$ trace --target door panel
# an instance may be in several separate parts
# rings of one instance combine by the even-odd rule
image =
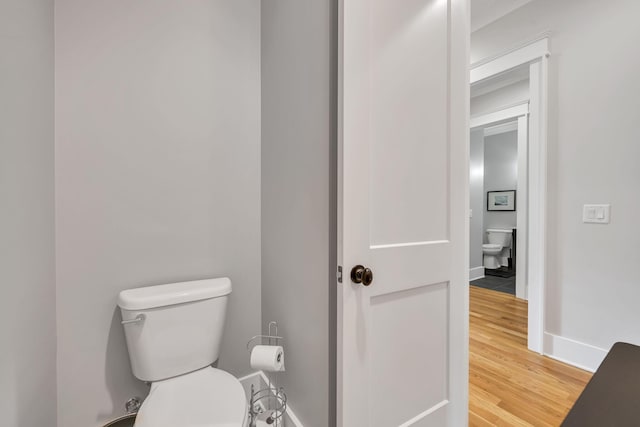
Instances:
[[[458,426],[466,424],[468,256],[468,153],[468,3],[458,0],[341,0],[340,16],[339,113],[339,262],[345,273],[338,292],[338,424],[343,427]],[[351,282],[349,272],[358,263],[373,269],[374,281],[369,287]]]
[[[371,340],[371,403],[372,413],[371,426],[380,427],[397,426],[447,400],[447,359],[448,283],[440,283],[374,297],[371,300],[371,320],[373,332]],[[444,325],[444,327],[425,327],[425,325]],[[398,354],[398,349],[403,349],[402,353]]]
[[[388,247],[376,247],[370,248],[371,265],[375,268],[374,272],[376,285],[371,287],[368,291],[371,296],[375,296],[409,289],[420,286],[448,281],[450,274],[450,261],[451,255],[449,241],[433,241],[413,244]],[[428,264],[428,272],[424,267]]]
[[[445,239],[447,235],[447,212],[432,206],[447,206],[447,188],[441,185],[425,185],[425,183],[447,183],[447,144],[425,144],[426,141],[445,141],[447,133],[447,85],[448,63],[437,58],[446,58],[447,46],[447,2],[440,0],[405,0],[401,2],[385,0],[371,0],[370,4],[371,22],[369,30],[371,55],[368,59],[371,79],[370,89],[371,187],[376,189],[371,194],[371,244],[376,245]]]

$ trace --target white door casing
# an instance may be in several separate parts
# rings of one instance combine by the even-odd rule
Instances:
[[[456,426],[467,425],[468,333],[468,131],[469,125],[468,0],[340,0],[339,31],[339,114],[338,265],[343,267],[343,283],[338,283],[337,380],[337,417],[339,427]],[[369,288],[350,281],[350,269],[359,263],[373,270],[374,282]]]
[[[527,292],[527,262],[528,256],[527,252],[528,242],[528,137],[528,115],[518,117],[517,122],[517,185],[516,203],[517,209],[516,214],[517,232],[516,253],[517,251],[516,266],[516,297],[522,299],[528,299]]]

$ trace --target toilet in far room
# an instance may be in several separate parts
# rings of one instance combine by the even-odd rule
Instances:
[[[501,268],[500,257],[504,248],[510,247],[512,239],[512,229],[487,229],[488,240],[489,244],[483,244],[483,252],[484,268],[489,269],[496,269]]]
[[[249,422],[248,405],[243,387],[237,378],[226,372],[211,366],[219,356],[228,297],[231,292],[231,283],[228,277],[139,288],[122,291],[118,297],[133,374],[140,380],[152,383],[149,396],[145,399],[137,415],[134,427],[247,427]]]

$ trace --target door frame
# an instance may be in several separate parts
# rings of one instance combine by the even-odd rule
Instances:
[[[550,55],[548,33],[508,51],[472,64],[470,75],[470,85],[502,74],[520,66],[529,65],[530,96],[529,103],[529,139],[528,143],[529,155],[528,165],[529,169],[528,191],[529,195],[528,225],[527,272],[528,318],[528,349],[544,355],[545,302],[547,237],[547,146],[548,98],[548,62]]]
[[[501,128],[498,133],[513,130],[517,130],[517,172],[516,213],[517,233],[516,251],[517,255],[516,260],[516,298],[527,299],[527,286],[528,242],[527,223],[529,214],[528,195],[529,166],[528,151],[528,128],[529,102],[527,101],[498,111],[472,117],[470,121],[471,130],[490,127]],[[516,123],[516,127],[506,126]]]

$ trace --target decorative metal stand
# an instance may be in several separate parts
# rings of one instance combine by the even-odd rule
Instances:
[[[283,417],[287,407],[287,398],[282,387],[277,390],[269,388],[254,391],[253,384],[251,389],[250,412],[250,427],[256,427],[258,419],[264,419],[267,425],[271,425],[279,427],[283,425]]]
[[[283,388],[277,388],[277,379],[278,373],[273,373],[274,378],[274,382],[271,381],[271,376],[267,375],[268,381],[268,387],[255,391],[253,384],[251,387],[250,410],[250,427],[256,427],[258,420],[262,420],[268,425],[279,427],[283,426],[283,417],[287,407],[287,398]],[[277,322],[271,321],[268,327],[268,335],[257,335],[250,339],[247,344],[247,350],[251,351],[251,344],[260,338],[261,341],[266,339],[268,345],[279,345],[283,338],[278,333]]]

